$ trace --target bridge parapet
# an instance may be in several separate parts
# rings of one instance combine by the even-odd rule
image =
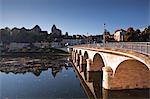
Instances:
[[[103,48],[101,47],[106,48],[112,48],[119,49],[130,50],[138,52],[146,55],[150,55],[150,42],[112,42],[110,43],[111,42],[107,43],[103,44],[104,43],[96,44],[90,44],[78,45],[76,46],[83,47],[88,47],[99,48]]]

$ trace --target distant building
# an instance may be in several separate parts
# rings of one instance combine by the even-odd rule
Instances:
[[[40,36],[47,36],[48,34],[48,32],[46,31],[40,31],[39,35],[40,33]]]
[[[3,48],[3,45],[1,41],[0,44],[0,53]]]
[[[117,41],[124,41],[124,36],[126,32],[125,30],[121,29],[120,30],[116,30],[114,34],[114,39]]]
[[[95,44],[96,43],[101,43],[103,38],[103,35],[95,35],[96,36],[93,36]]]
[[[13,29],[10,29],[6,27],[7,28],[1,29],[0,30],[0,41],[4,43],[16,42],[21,43],[31,43],[39,41],[46,41],[46,40],[48,33],[47,31],[42,31],[42,30],[37,24],[34,28],[30,29],[26,29],[25,27],[19,28],[14,27]]]
[[[9,50],[21,49],[29,46],[31,44],[29,43],[17,43],[13,42],[8,45]]]
[[[78,45],[83,44],[84,40],[83,42],[83,39],[79,39],[69,38],[65,38],[62,40],[62,44],[63,46],[72,45]]]
[[[105,29],[103,35],[103,42],[105,43],[109,41],[110,41],[110,32]]]
[[[62,46],[63,45],[59,42],[51,42],[51,47],[54,48],[61,48]]]
[[[101,43],[103,38],[103,35],[96,35],[92,36],[88,36],[87,38],[87,42],[90,43]]]
[[[112,33],[109,37],[108,43],[109,42],[115,42],[114,35]]]
[[[10,35],[17,35],[20,31],[20,29],[16,28],[15,26],[11,31],[12,34]]]
[[[31,29],[32,32],[37,33],[39,33],[43,30],[39,27],[41,26],[36,25],[36,26],[32,28],[34,29]]]
[[[33,43],[34,46],[40,48],[46,48],[50,46],[50,43],[46,42],[36,42],[38,43]]]
[[[56,38],[60,38],[62,36],[62,32],[59,28],[58,30],[57,28],[54,24],[51,29],[51,37]]]

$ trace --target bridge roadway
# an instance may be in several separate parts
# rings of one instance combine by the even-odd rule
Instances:
[[[104,89],[113,90],[132,89],[137,89],[135,88],[141,89],[146,88],[150,88],[150,55],[137,52],[129,50],[113,48],[105,47],[90,47],[83,45],[79,45],[81,46],[73,46],[72,49],[72,57],[73,63],[80,73],[80,75],[84,75],[83,78],[84,79],[88,81],[92,81],[92,78],[89,77],[93,74],[90,73],[93,71],[101,71],[103,76],[102,79],[102,86]]]

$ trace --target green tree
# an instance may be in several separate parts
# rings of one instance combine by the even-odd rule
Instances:
[[[127,30],[126,34],[125,35],[125,39],[124,37],[125,41],[130,41],[131,42],[136,40],[136,34],[135,30],[131,27],[130,26]]]
[[[141,34],[142,40],[143,42],[150,41],[150,26],[148,26],[148,27],[144,29],[144,30]]]

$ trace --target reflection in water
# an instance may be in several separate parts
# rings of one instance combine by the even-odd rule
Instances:
[[[29,72],[33,73],[36,76],[41,76],[39,75],[43,72],[42,71],[48,70],[48,68],[52,68],[52,75],[55,77],[57,73],[61,71],[63,66],[64,67],[66,68],[66,71],[69,66],[70,68],[70,64],[67,63],[69,62],[65,59],[66,60],[62,59],[54,60],[55,61],[50,60],[46,59],[48,60],[40,59],[34,59],[23,57],[19,58],[13,58],[11,59],[3,58],[4,61],[0,61],[0,71],[5,73],[8,74],[11,72],[15,74],[27,74],[25,73]]]
[[[55,79],[56,75],[62,68],[58,68],[54,67],[54,69],[52,66],[52,74]]]
[[[55,78],[56,74],[59,72],[61,72],[63,67],[64,67],[67,71],[68,67],[72,67],[69,65],[72,65],[68,63],[64,63],[60,65],[58,64],[55,66],[48,67],[51,68],[52,71],[51,72],[54,78]],[[49,69],[43,66],[41,67],[43,68],[40,68],[32,67],[32,70],[30,70],[30,67],[28,72],[32,72],[34,75],[38,77],[38,75],[39,77],[43,70],[44,71]],[[19,74],[24,74],[27,72],[21,72]],[[19,73],[14,72],[12,73],[17,74]],[[7,74],[10,72],[5,72]]]
[[[54,64],[48,67],[45,63],[41,66],[33,66],[29,68],[22,69],[18,70],[22,72],[13,72],[13,74],[9,72],[1,73],[0,71],[0,84],[1,82],[0,89],[0,99],[38,99],[61,98],[87,98],[85,94],[80,86],[79,82],[74,73],[71,67],[71,64],[67,61],[63,61],[66,59],[61,59],[63,60],[58,60],[51,64]],[[130,90],[112,91],[104,90],[102,87],[102,79],[103,73],[101,72],[89,72],[88,76],[88,80],[91,82],[86,82],[87,83],[92,83],[93,90],[95,98],[98,99],[145,99],[149,99],[149,89],[140,89]],[[86,66],[83,66],[84,76],[86,81],[87,81],[87,75]],[[31,75],[34,74],[35,76]]]
[[[86,81],[87,79],[87,67],[86,66],[88,65],[84,64],[83,63],[83,67],[84,77]]]
[[[0,84],[1,82],[0,89],[0,99],[43,99],[70,98],[87,98],[87,97],[84,92],[84,91],[80,85],[79,81],[76,77],[71,65],[70,64],[68,61],[64,61],[66,59],[64,59],[56,61],[55,61],[53,66],[49,67],[48,71],[47,69],[32,68],[32,73],[29,69],[29,72],[17,73],[11,73],[5,74],[7,73],[0,72]],[[34,74],[35,76],[32,75]]]
[[[32,72],[34,75],[38,77],[39,75],[40,77],[40,75],[42,71],[43,70],[36,70]]]
[[[57,64],[57,66],[53,66],[49,68],[51,68],[51,72],[54,78],[55,78],[57,73],[62,71],[63,66],[67,71],[69,66],[70,68],[71,66],[72,65],[68,63],[64,63],[60,65]],[[36,76],[40,76],[41,72],[45,70],[41,69],[43,70],[39,69],[41,70],[38,69],[33,72],[32,73]],[[46,68],[46,70],[47,70],[47,69]]]
[[[89,80],[89,81],[87,82],[92,83],[93,87],[93,90],[95,98],[102,98],[102,81],[103,73],[99,71],[95,71],[94,73],[94,71],[90,71],[89,73],[88,71],[89,78],[88,76]]]
[[[102,74],[104,73],[100,72],[93,72],[93,85],[95,94],[97,98],[101,98],[102,96],[102,90],[101,92],[102,86]]]
[[[92,83],[93,87],[93,91],[95,96],[95,98],[100,99],[150,99],[150,89],[135,89],[127,90],[111,91],[109,89],[109,91],[102,88],[102,72],[89,72],[90,83]],[[88,83],[89,83],[89,82],[85,82]]]

